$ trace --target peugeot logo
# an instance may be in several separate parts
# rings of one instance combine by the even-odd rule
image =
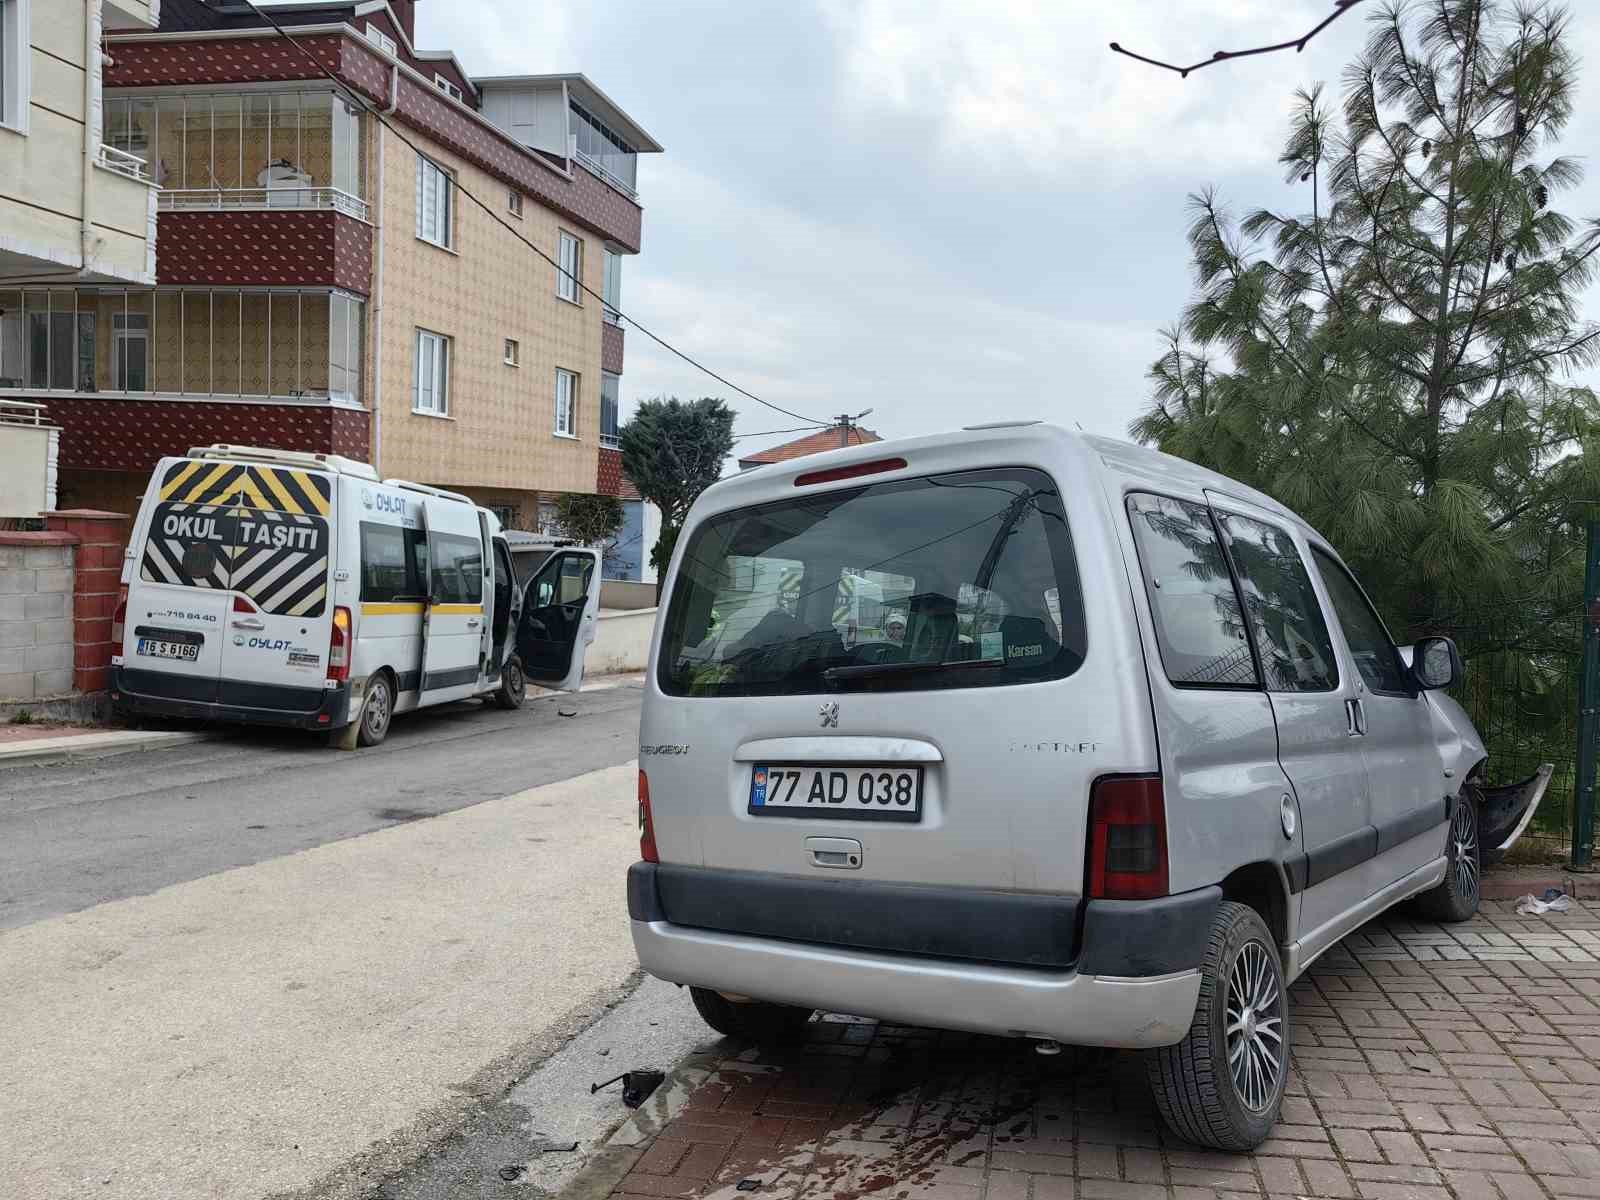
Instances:
[[[820,723],[822,727],[837,727],[839,718],[839,705],[836,701],[820,705],[819,712]]]

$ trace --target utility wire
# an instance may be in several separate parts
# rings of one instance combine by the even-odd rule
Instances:
[[[1183,66],[1148,57],[1125,49],[1116,41],[1109,44],[1112,51],[1156,67],[1176,72],[1183,78],[1193,71],[1227,60],[1294,49],[1297,53],[1303,51],[1307,43],[1362,0],[1334,0],[1335,11],[1301,37],[1270,45],[1235,51],[1217,50],[1211,57],[1187,66]]]
[[[457,180],[452,179],[452,186],[493,220],[561,274],[572,279],[575,285],[667,351],[738,394],[779,413],[821,427],[827,426],[828,422],[818,421],[765,400],[719,374],[607,302],[604,297],[564,270],[558,262],[499,215],[495,208],[480,199]],[[344,83],[254,0],[244,0],[249,8],[285,39],[344,95],[416,153],[425,156],[425,152],[409,137],[387,120],[385,114]]]
[[[736,439],[756,437],[774,436],[785,434],[809,431],[817,427],[809,425],[795,428],[763,431],[755,431],[744,433],[737,433],[733,435]]]

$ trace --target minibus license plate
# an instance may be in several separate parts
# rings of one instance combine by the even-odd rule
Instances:
[[[899,766],[854,766],[758,764],[753,769],[748,808],[750,814],[914,822],[921,819],[923,768]]]
[[[196,644],[173,642],[150,638],[139,638],[136,645],[137,654],[151,657],[193,662],[197,662],[200,646]]]

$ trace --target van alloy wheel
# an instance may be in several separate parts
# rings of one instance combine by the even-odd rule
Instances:
[[[1203,1147],[1230,1152],[1251,1151],[1270,1135],[1284,1097],[1289,1063],[1289,1009],[1282,967],[1273,934],[1259,913],[1243,903],[1223,901],[1218,905],[1200,968],[1200,984],[1195,1013],[1186,1036],[1179,1043],[1146,1053],[1147,1074],[1158,1109],[1169,1128],[1183,1139]]]
[[[1468,782],[1462,789],[1454,804],[1444,846],[1446,865],[1444,877],[1436,886],[1418,896],[1415,903],[1416,912],[1424,918],[1444,922],[1458,922],[1470,919],[1478,910],[1481,898],[1481,838],[1479,826],[1480,790],[1476,782]]]
[[[1240,1099],[1253,1112],[1265,1112],[1276,1096],[1283,1065],[1282,1012],[1283,992],[1265,946],[1258,941],[1249,941],[1241,948],[1230,973],[1228,1001],[1225,1015],[1228,1056],[1232,1077]]]

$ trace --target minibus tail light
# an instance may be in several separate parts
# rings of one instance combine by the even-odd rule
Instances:
[[[659,857],[655,841],[655,832],[651,808],[648,778],[644,770],[638,772],[638,813],[641,859],[646,862],[659,863]]]
[[[120,648],[123,642],[129,593],[128,587],[124,584],[120,589],[111,620],[111,640],[118,649],[114,653],[120,653]]]
[[[1088,897],[1095,899],[1151,899],[1169,894],[1168,850],[1162,783],[1159,775],[1106,777],[1096,781],[1091,791],[1088,866]]]
[[[327,678],[331,681],[342,683],[348,680],[351,665],[352,625],[351,611],[346,607],[335,607],[333,616],[328,661]]]
[[[234,595],[232,603],[232,612],[242,614],[254,614],[259,611],[251,601],[242,595]]]
[[[796,477],[793,485],[800,487],[855,478],[873,474],[905,469],[907,465],[906,459],[895,457],[826,470],[804,473]]]

